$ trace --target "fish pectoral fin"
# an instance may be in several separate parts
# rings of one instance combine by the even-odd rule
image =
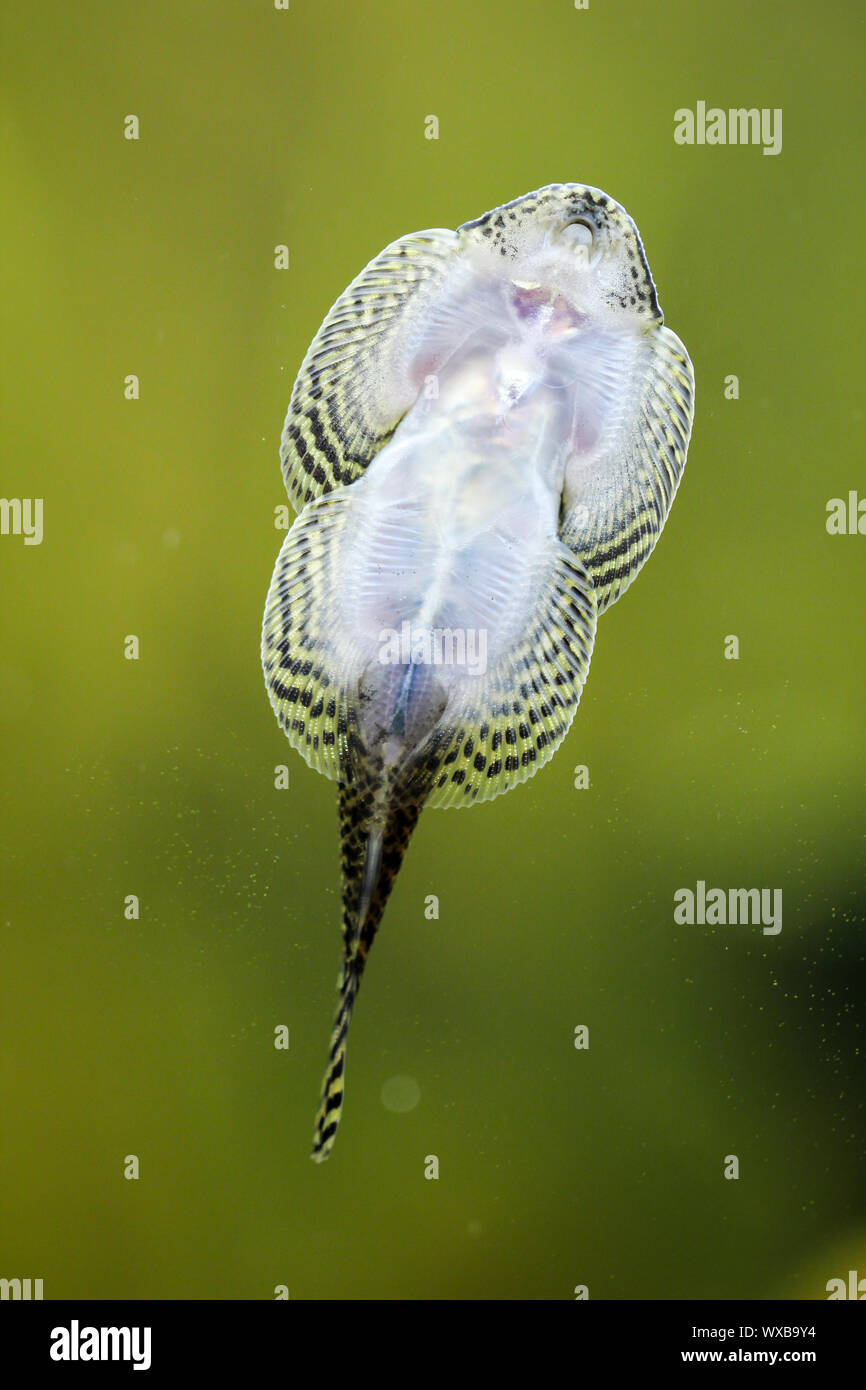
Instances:
[[[309,500],[357,480],[419,394],[420,385],[411,374],[412,356],[421,333],[411,333],[410,316],[427,308],[453,265],[460,239],[455,231],[434,229],[405,236],[387,247],[356,277],[331,308],[307,352],[294,387],[282,435],[281,458],[284,481],[294,508],[300,511]]]
[[[462,806],[491,799],[533,776],[552,756],[571,725],[588,672],[596,630],[596,602],[592,583],[584,566],[557,540],[546,576],[518,641],[482,675],[467,682],[442,716],[439,728],[420,751],[418,764],[433,781],[425,804],[439,807]]]
[[[622,595],[654,548],[666,520],[684,468],[693,417],[694,375],[689,355],[677,335],[664,326],[657,326],[643,336],[635,362],[630,360],[628,371],[612,371],[606,377],[599,366],[597,389],[608,391],[608,408],[618,424],[587,454],[575,453],[566,466],[560,537],[585,564],[595,587],[599,614]]]

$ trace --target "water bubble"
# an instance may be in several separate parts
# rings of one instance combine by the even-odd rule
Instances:
[[[406,1075],[397,1075],[386,1080],[381,1089],[381,1100],[386,1109],[394,1113],[407,1113],[411,1111],[418,1105],[420,1098],[420,1088],[413,1077]]]

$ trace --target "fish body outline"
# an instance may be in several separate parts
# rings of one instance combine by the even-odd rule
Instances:
[[[468,806],[511,790],[548,762],[571,725],[589,668],[599,616],[624,592],[652,551],[667,518],[685,463],[693,413],[694,379],[688,353],[665,324],[637,228],[622,207],[597,189],[568,183],[540,189],[458,228],[413,234],[384,249],[349,286],[326,317],[301,366],[284,428],[281,457],[288,494],[299,513],[278,558],[265,610],[261,654],[270,701],[290,741],[314,768],[337,781],[340,819],[343,947],[339,999],[311,1155],[319,1162],[330,1154],[343,1105],[346,1034],[370,947],[422,806]],[[442,634],[484,636],[484,665],[428,656]],[[395,647],[393,635],[409,629],[411,641]]]

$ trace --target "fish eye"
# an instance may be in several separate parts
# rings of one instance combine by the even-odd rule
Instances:
[[[593,230],[589,223],[582,219],[576,219],[564,225],[563,236],[575,246],[582,246],[591,247],[594,241]]]
[[[597,259],[598,250],[594,228],[585,219],[574,219],[563,227],[560,235],[562,239],[588,267]]]

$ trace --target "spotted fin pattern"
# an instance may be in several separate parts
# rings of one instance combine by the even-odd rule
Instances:
[[[273,709],[292,746],[302,754],[310,766],[334,780],[342,768],[343,777],[349,777],[350,749],[348,737],[351,707],[344,657],[336,652],[328,624],[328,602],[340,586],[338,537],[346,520],[349,501],[340,493],[322,498],[307,507],[286,536],[276,564],[266,603],[262,636],[262,659],[267,689]]]
[[[426,804],[439,807],[465,806],[490,799],[527,780],[550,759],[572,724],[589,668],[596,630],[596,605],[592,584],[582,564],[559,546],[546,582],[540,586],[537,604],[517,643],[482,678],[468,683],[462,697],[450,705],[437,741],[427,753],[435,762],[435,774]]]
[[[600,440],[596,450],[588,452],[568,466],[559,535],[585,564],[593,584],[599,615],[622,595],[653,550],[669,513],[685,464],[694,408],[694,377],[691,361],[678,336],[662,325],[649,330],[638,355],[639,380],[624,376],[628,386],[614,429]],[[610,390],[620,389],[616,380]]]
[[[425,309],[452,267],[459,239],[455,231],[434,229],[403,237],[387,247],[360,273],[333,305],[307,352],[294,387],[282,435],[280,455],[285,484],[293,507],[299,512],[307,501],[357,480],[418,396],[422,382],[412,377],[413,323],[423,323]]]

